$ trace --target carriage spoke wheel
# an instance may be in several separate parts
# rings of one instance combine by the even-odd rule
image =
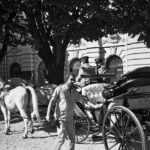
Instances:
[[[74,120],[75,132],[75,142],[77,143],[81,143],[86,140],[90,132],[90,122],[88,118],[87,117],[83,117],[75,116]]]
[[[128,108],[121,106],[115,106],[107,112],[104,119],[103,124],[103,137],[105,148],[107,150],[147,150],[146,145],[146,140],[144,132],[142,127],[139,121],[132,111],[131,112]]]

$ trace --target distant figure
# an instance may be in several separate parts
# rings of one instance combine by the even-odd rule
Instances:
[[[106,71],[106,67],[105,69],[104,63],[102,58],[99,57],[95,59],[96,66],[97,68],[96,73],[99,74],[104,74]]]
[[[93,81],[89,78],[82,78],[82,75],[94,75],[95,74],[95,70],[94,67],[90,66],[89,63],[89,57],[87,56],[85,56],[80,58],[81,66],[79,69],[78,75],[76,79],[76,80],[80,85],[81,87],[85,86],[85,85],[90,83],[91,82]]]
[[[95,59],[96,67],[96,74],[99,74],[97,75],[108,73],[108,71],[106,67],[104,66],[104,62],[102,58],[98,57]],[[105,77],[97,79],[99,83],[109,82],[110,80],[110,78],[106,78]]]

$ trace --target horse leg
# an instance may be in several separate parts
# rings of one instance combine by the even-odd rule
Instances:
[[[31,122],[30,126],[31,130],[31,134],[35,133],[34,132],[33,123],[35,117],[36,117],[34,112],[32,112],[31,115]]]
[[[29,116],[29,119],[28,126],[30,129],[30,133],[33,134],[34,133],[33,124],[34,114],[32,115],[30,108],[26,107],[28,108],[26,108],[27,116]]]
[[[10,111],[8,114],[8,111],[5,106],[1,106],[1,109],[3,113],[4,117],[5,125],[4,134],[8,135],[10,130],[10,116],[7,115],[10,115]]]
[[[23,118],[24,122],[25,131],[24,132],[23,139],[26,139],[27,138],[28,130],[28,124],[29,120],[27,115],[25,111],[24,110],[20,110],[20,113]]]
[[[7,111],[8,115],[7,113],[8,119],[8,123],[7,121],[8,127],[8,132],[12,131],[10,129],[10,124],[11,116],[11,112],[9,111]]]

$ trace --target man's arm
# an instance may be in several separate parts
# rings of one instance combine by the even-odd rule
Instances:
[[[49,103],[47,110],[46,120],[49,122],[51,121],[53,116],[54,112],[53,108],[55,107],[57,100],[58,95],[58,91],[57,88],[56,88]]]
[[[86,97],[81,95],[80,93],[79,96],[79,100],[85,104],[86,104],[86,107],[93,108],[93,109],[97,109],[101,108],[102,104],[94,104],[89,101]]]
[[[53,107],[55,106],[56,102],[53,98],[52,98],[48,106],[46,118],[46,119],[49,123],[52,119],[53,113]]]

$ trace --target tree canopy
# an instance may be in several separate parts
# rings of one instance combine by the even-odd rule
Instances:
[[[139,41],[144,41],[149,48],[150,46],[150,1],[148,0],[126,0],[128,1],[120,0],[112,0],[111,5],[111,10],[113,19],[113,23],[115,26],[115,27],[119,33],[127,33],[133,37],[137,35],[139,35]]]
[[[2,16],[5,16],[4,11],[8,10],[14,14],[12,21],[17,22],[16,18],[18,18],[20,22],[19,23],[20,33],[24,33],[24,38],[27,39],[26,42],[34,44],[34,45],[38,51],[39,56],[43,59],[48,69],[49,73],[48,78],[50,82],[59,83],[63,83],[63,76],[65,57],[65,53],[67,48],[70,43],[78,43],[82,37],[88,41],[97,40],[102,37],[109,33],[113,33],[113,30],[111,30],[111,17],[109,11],[109,0],[75,0],[62,0],[64,1],[56,0],[20,0],[22,1],[16,0],[11,1],[9,0],[2,0],[1,7],[3,7]],[[9,31],[16,29],[16,27],[12,26]],[[10,4],[7,6],[8,3],[12,3]],[[8,36],[11,37],[11,35]]]
[[[3,44],[0,53],[0,62],[2,61],[4,56],[5,56],[7,50],[7,46],[16,46],[21,43],[20,41],[20,37],[25,34],[21,34],[22,30],[21,29],[18,25],[20,21],[19,22],[19,18],[16,15],[18,14],[19,16],[18,6],[15,2],[14,4],[13,1],[7,1],[1,0],[0,5],[0,43]]]
[[[79,43],[81,38],[83,38],[88,41],[97,40],[100,38],[109,34],[122,33],[128,33],[134,36],[140,33],[140,40],[144,40],[149,47],[150,45],[149,30],[150,22],[149,16],[150,12],[149,5],[149,0],[129,0],[127,1],[119,0],[55,0],[1,0],[0,5],[0,14],[1,18],[0,23],[0,31],[1,35],[0,42],[7,45],[18,44],[29,44],[33,45],[38,52],[39,57],[42,58],[45,63],[49,73],[47,77],[50,83],[56,83],[58,84],[63,82],[64,65],[65,61],[65,55],[68,45],[72,43],[75,44]],[[7,37],[7,40],[4,38]]]

